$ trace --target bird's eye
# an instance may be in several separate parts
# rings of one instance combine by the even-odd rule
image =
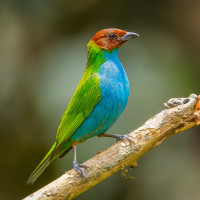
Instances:
[[[115,33],[111,33],[108,35],[110,39],[116,39],[116,34]]]

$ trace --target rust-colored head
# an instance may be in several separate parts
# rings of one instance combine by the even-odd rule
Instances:
[[[95,42],[99,47],[105,50],[112,50],[118,48],[124,44],[127,40],[136,37],[140,36],[139,35],[135,33],[129,32],[123,30],[112,28],[107,28],[109,29],[104,29],[96,33],[91,40]]]

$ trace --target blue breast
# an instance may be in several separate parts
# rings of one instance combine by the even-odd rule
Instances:
[[[81,125],[70,138],[71,142],[79,140],[81,142],[91,137],[107,131],[116,121],[124,110],[128,100],[129,92],[129,82],[126,74],[117,56],[118,50],[113,50],[112,52],[108,52],[104,51],[104,57],[106,61],[100,67],[98,73],[100,84],[99,84],[101,91],[101,99],[98,104],[94,108],[94,109]]]

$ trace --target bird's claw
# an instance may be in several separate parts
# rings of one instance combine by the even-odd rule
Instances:
[[[116,135],[116,139],[117,141],[122,140],[128,140],[133,143],[135,142],[133,140],[130,136],[126,135]]]
[[[85,168],[85,169],[89,167],[87,165],[79,164],[79,167]]]
[[[88,166],[80,164],[79,165],[77,161],[73,161],[73,166],[74,168],[78,173],[86,178],[86,176],[82,169],[81,170],[81,166],[83,168],[87,168]]]

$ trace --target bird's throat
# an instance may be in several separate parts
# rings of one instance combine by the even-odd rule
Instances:
[[[116,59],[118,54],[118,48],[111,51],[105,50],[99,47],[95,42],[91,40],[88,44],[87,46],[88,48],[87,68],[89,68],[93,71],[96,72],[100,66],[101,65],[105,62],[109,60]]]

